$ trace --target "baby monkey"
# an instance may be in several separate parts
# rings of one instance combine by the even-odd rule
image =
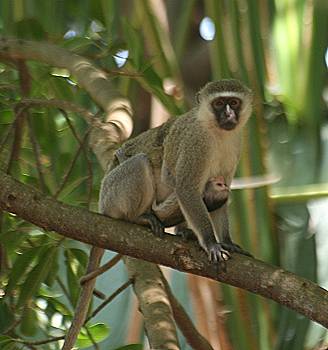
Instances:
[[[125,189],[125,177],[122,177],[122,170],[119,165],[110,172],[111,176],[106,176],[103,180],[100,193],[100,212],[110,217],[119,219],[124,218],[131,222],[142,225],[149,226],[155,235],[161,237],[164,233],[164,228],[175,226],[184,222],[184,218],[177,199],[176,192],[172,192],[165,201],[157,204],[155,200],[156,196],[152,173],[152,169],[150,163],[145,154],[139,154],[123,161],[124,176],[133,177],[137,187],[134,188],[140,191],[129,192],[129,201],[122,201],[122,195]],[[203,200],[208,211],[211,212],[221,207],[227,202],[230,190],[225,181],[223,176],[218,176],[209,179],[205,186],[203,194]],[[190,230],[183,226],[181,230],[177,229],[176,233],[187,238],[192,237]],[[147,195],[142,191],[140,189],[147,189]]]

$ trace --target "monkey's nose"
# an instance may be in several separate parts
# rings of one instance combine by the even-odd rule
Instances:
[[[230,121],[230,120],[232,121],[236,119],[236,116],[234,110],[229,106],[231,105],[227,104],[225,109],[225,113],[227,117],[227,120]]]
[[[229,188],[227,184],[220,182],[216,182],[216,185],[224,190],[228,190]]]

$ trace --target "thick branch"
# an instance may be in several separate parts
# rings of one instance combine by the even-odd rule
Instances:
[[[187,313],[179,302],[174,295],[167,281],[163,275],[163,282],[170,301],[171,306],[173,311],[174,318],[183,335],[185,336],[187,342],[193,349],[202,350],[213,350],[212,346],[209,343],[198,331],[195,327],[192,321]]]
[[[125,257],[124,259],[127,267],[130,279],[134,280],[133,287],[139,302],[139,309],[144,316],[145,328],[148,337],[151,341],[151,347],[154,349],[167,349],[176,350],[180,349],[175,325],[173,319],[171,305],[164,286],[163,277],[157,265],[143,261]]]
[[[91,97],[110,117],[105,120],[108,122],[106,127],[109,131],[106,138],[106,149],[101,145],[94,141],[94,147],[97,151],[98,146],[106,152],[99,157],[100,152],[96,155],[104,168],[108,164],[104,163],[104,158],[108,161],[111,157],[113,145],[117,144],[128,138],[132,132],[133,124],[131,117],[132,111],[129,101],[121,96],[113,86],[104,71],[96,67],[92,62],[85,58],[60,47],[44,42],[37,42],[14,39],[0,38],[0,57],[12,59],[36,60],[47,64],[53,66],[67,69],[75,78],[78,82],[79,86],[83,88],[89,93]],[[97,141],[99,130],[95,129],[94,138]],[[113,139],[111,135],[115,135]]]
[[[162,239],[156,237],[147,229],[140,226],[113,219],[56,201],[27,186],[22,184],[0,170],[0,208],[48,230],[53,230],[70,238],[137,258],[171,267],[178,270],[203,276],[254,292],[288,307],[325,326],[328,327],[328,292],[312,282],[291,273],[257,260],[236,254],[226,264],[226,271],[221,271],[218,275],[216,266],[208,261],[206,254],[200,250],[198,244],[186,242],[175,236],[168,236]]]
[[[95,67],[93,63],[84,57],[74,54],[63,48],[44,42],[35,42],[16,39],[0,38],[0,52],[3,56],[16,59],[31,60],[36,60],[55,67],[65,68],[70,71],[71,74],[75,76],[81,87],[82,87],[89,93],[93,100],[105,110],[110,109],[112,101],[121,97],[113,87],[107,77],[106,73]]]

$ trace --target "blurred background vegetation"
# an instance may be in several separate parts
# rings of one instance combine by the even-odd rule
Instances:
[[[246,177],[267,174],[281,180],[270,187],[233,191],[231,210],[234,239],[260,259],[280,266],[328,287],[328,216],[328,109],[328,4],[327,0],[89,0],[72,1],[0,0],[0,32],[3,36],[51,42],[87,57],[107,72],[118,90],[131,99],[134,110],[134,134],[138,133],[190,108],[195,92],[208,81],[231,77],[241,79],[255,91],[254,113],[244,137],[244,150],[237,177]],[[81,145],[86,137],[88,127],[79,115],[52,108],[36,107],[30,108],[20,136],[11,131],[18,111],[16,105],[23,98],[53,98],[71,101],[97,113],[97,107],[87,94],[77,86],[69,72],[37,62],[20,63],[8,60],[0,54],[0,159],[8,172],[20,181],[35,186],[64,202],[97,210],[97,199],[102,172],[92,153]],[[0,349],[60,349],[60,341],[37,345],[23,343],[63,335],[71,320],[79,289],[79,281],[87,261],[88,248],[81,244],[40,229],[12,215],[1,213],[1,252]],[[270,301],[241,290],[170,270],[165,270],[175,294],[193,317],[198,328],[215,349],[270,349],[327,349],[328,334],[326,329],[293,312]],[[144,342],[142,323],[132,291],[128,288],[91,321],[79,339],[80,348],[92,345],[91,337],[98,342],[99,349],[115,349],[126,344]],[[128,279],[121,263],[97,280],[97,289],[109,295]],[[95,297],[94,307],[101,302]],[[183,348],[188,349],[182,337]]]

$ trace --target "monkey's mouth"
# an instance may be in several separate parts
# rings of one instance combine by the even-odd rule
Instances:
[[[237,121],[233,120],[224,120],[222,121],[223,120],[219,121],[219,124],[220,128],[221,128],[225,130],[233,130],[237,125]]]
[[[238,117],[234,111],[230,109],[231,110],[221,112],[217,117],[218,122],[221,129],[228,130],[232,130],[237,126],[238,122]]]

